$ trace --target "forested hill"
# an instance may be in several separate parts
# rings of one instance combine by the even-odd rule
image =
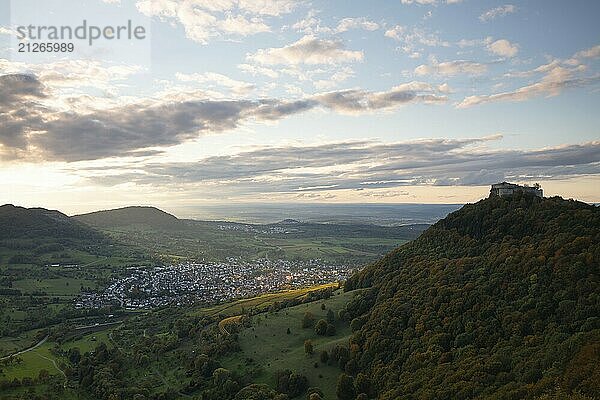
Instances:
[[[70,218],[64,214],[58,211],[39,208],[25,208],[7,204],[0,206],[0,239],[21,239],[50,238],[54,239],[61,238],[66,238],[96,240],[101,240],[104,238],[102,234],[84,224]]]
[[[385,399],[457,399],[480,398],[507,399],[538,398],[571,398],[575,392],[581,398],[600,398],[600,287],[599,283],[600,247],[600,208],[556,197],[544,199],[520,195],[509,198],[490,198],[462,208],[432,226],[416,240],[399,248],[352,277],[346,284],[346,290],[362,287],[373,287],[348,307],[353,317],[351,346],[354,357],[346,366],[347,373],[353,376],[358,393],[367,391],[370,396]]]
[[[92,259],[96,260],[98,256],[110,257],[118,255],[141,257],[131,246],[126,246],[116,242],[103,233],[58,211],[41,208],[25,208],[8,204],[0,206],[0,265],[17,265],[76,264]],[[19,268],[18,277],[24,269]]]
[[[180,229],[184,228],[183,222],[176,217],[172,215],[154,207],[138,206],[132,206],[117,209],[98,211],[74,216],[73,218],[98,228],[109,228],[139,226],[140,225],[162,230]]]

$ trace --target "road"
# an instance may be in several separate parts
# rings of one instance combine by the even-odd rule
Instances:
[[[40,346],[46,342],[49,336],[47,334],[45,337],[36,344],[30,347],[12,354],[4,357],[0,358],[0,360],[8,359],[8,358],[16,356],[30,351],[35,349]]]
[[[113,325],[122,323],[124,321],[120,320],[122,321],[117,321],[104,323],[100,323],[82,326],[75,327],[74,329],[76,330],[80,330],[98,327],[101,327]]]

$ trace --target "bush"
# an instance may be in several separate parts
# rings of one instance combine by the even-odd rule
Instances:
[[[304,345],[305,353],[308,355],[312,355],[314,351],[313,345],[311,340],[305,340]]]
[[[326,333],[324,333],[328,336],[335,336],[337,331],[336,332],[336,327],[332,324],[327,324]]]
[[[324,336],[327,332],[328,325],[326,320],[322,319],[321,319],[316,323],[315,328],[315,332],[317,335]]]
[[[350,376],[345,374],[341,374],[338,378],[336,390],[336,394],[339,400],[354,400],[356,396],[356,391],[355,393],[353,378]]]
[[[293,398],[298,396],[306,391],[308,387],[308,379],[303,375],[291,372],[290,370],[282,370],[284,371],[279,371],[275,374],[276,386],[276,390],[282,393],[288,394],[289,396]]]
[[[312,328],[314,325],[315,318],[313,314],[309,312],[306,312],[303,317],[302,322],[302,328]]]

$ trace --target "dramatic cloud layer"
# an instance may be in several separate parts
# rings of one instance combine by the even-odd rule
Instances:
[[[596,3],[561,11],[559,7],[538,8],[504,3],[455,0],[398,0],[369,4],[361,2],[315,2],[299,0],[90,0],[82,11],[88,16],[118,15],[136,22],[151,19],[151,46],[139,50],[136,43],[103,40],[60,58],[35,54],[12,56],[14,26],[0,26],[0,38],[12,47],[0,55],[0,177],[16,182],[17,202],[46,185],[62,194],[64,184],[74,192],[98,190],[97,183],[120,186],[109,189],[122,198],[157,191],[164,186],[187,198],[229,194],[236,200],[264,199],[283,192],[282,198],[320,199],[384,201],[406,195],[405,185],[478,185],[506,179],[520,181],[562,179],[591,202],[598,200],[598,191],[580,182],[598,177],[598,142],[593,142],[598,119],[593,111],[600,92],[600,46],[593,18],[600,8]],[[468,187],[448,189],[418,187],[423,199],[460,192],[481,193],[481,188]],[[508,130],[512,137],[493,143],[499,136],[463,139],[467,134],[480,135]],[[112,45],[127,47],[127,60],[111,57]],[[557,27],[535,35],[527,25],[534,23]],[[39,2],[39,15],[52,15],[50,2]],[[557,111],[557,101],[544,98],[567,93],[560,101],[566,114]],[[36,171],[52,171],[53,179],[40,179]],[[555,147],[533,150],[541,142]],[[60,18],[79,12],[75,6]],[[410,140],[421,137],[435,137],[439,139]],[[13,202],[13,193],[3,197]]]
[[[235,128],[244,120],[276,120],[314,107],[315,103],[307,100],[293,101],[271,100],[273,99],[228,101],[201,100],[177,102],[140,102],[120,107],[83,114],[50,110],[39,105],[35,100],[47,97],[42,85],[36,77],[29,75],[9,75],[0,77],[0,119],[2,126],[0,133],[0,143],[4,146],[41,151],[47,158],[73,161],[125,155],[144,148],[175,145],[210,132],[219,132]]]
[[[323,93],[297,100],[264,99],[254,100],[223,100],[193,99],[195,95],[187,94],[188,100],[182,100],[179,94],[172,99],[145,99],[115,107],[83,113],[61,111],[43,106],[39,101],[49,96],[42,83],[33,75],[9,75],[0,77],[0,119],[3,123],[0,140],[4,150],[14,148],[32,153],[45,158],[72,161],[135,155],[142,151],[180,144],[208,133],[217,133],[233,129],[246,121],[274,121],[321,106],[338,112],[354,114],[389,109],[409,103],[441,103],[446,101],[447,86],[435,87],[423,82],[412,82],[396,86],[389,91],[373,92],[358,89]],[[221,74],[207,73],[203,74],[177,74],[178,79],[184,82],[216,83],[238,93],[244,94],[253,89],[251,85],[231,79]]]
[[[381,143],[369,141],[345,142],[308,146],[269,147],[227,156],[209,157],[196,162],[153,164],[146,165],[141,173],[126,172],[122,175],[107,175],[94,178],[106,185],[126,181],[150,185],[168,181],[176,185],[210,185],[225,186],[237,194],[329,192],[337,190],[359,190],[400,187],[410,185],[485,185],[506,179],[518,180],[557,179],[600,172],[600,142],[594,142],[533,150],[490,150],[484,145],[488,142],[498,140],[500,136],[470,139],[433,139],[395,143]]]

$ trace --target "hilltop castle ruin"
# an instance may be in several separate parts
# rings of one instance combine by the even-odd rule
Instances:
[[[523,186],[516,184],[505,182],[500,182],[502,183],[492,184],[490,192],[490,196],[508,196],[512,195],[517,192],[532,194],[539,197],[543,197],[543,191],[540,186],[537,182],[534,186],[529,186],[525,185]]]

